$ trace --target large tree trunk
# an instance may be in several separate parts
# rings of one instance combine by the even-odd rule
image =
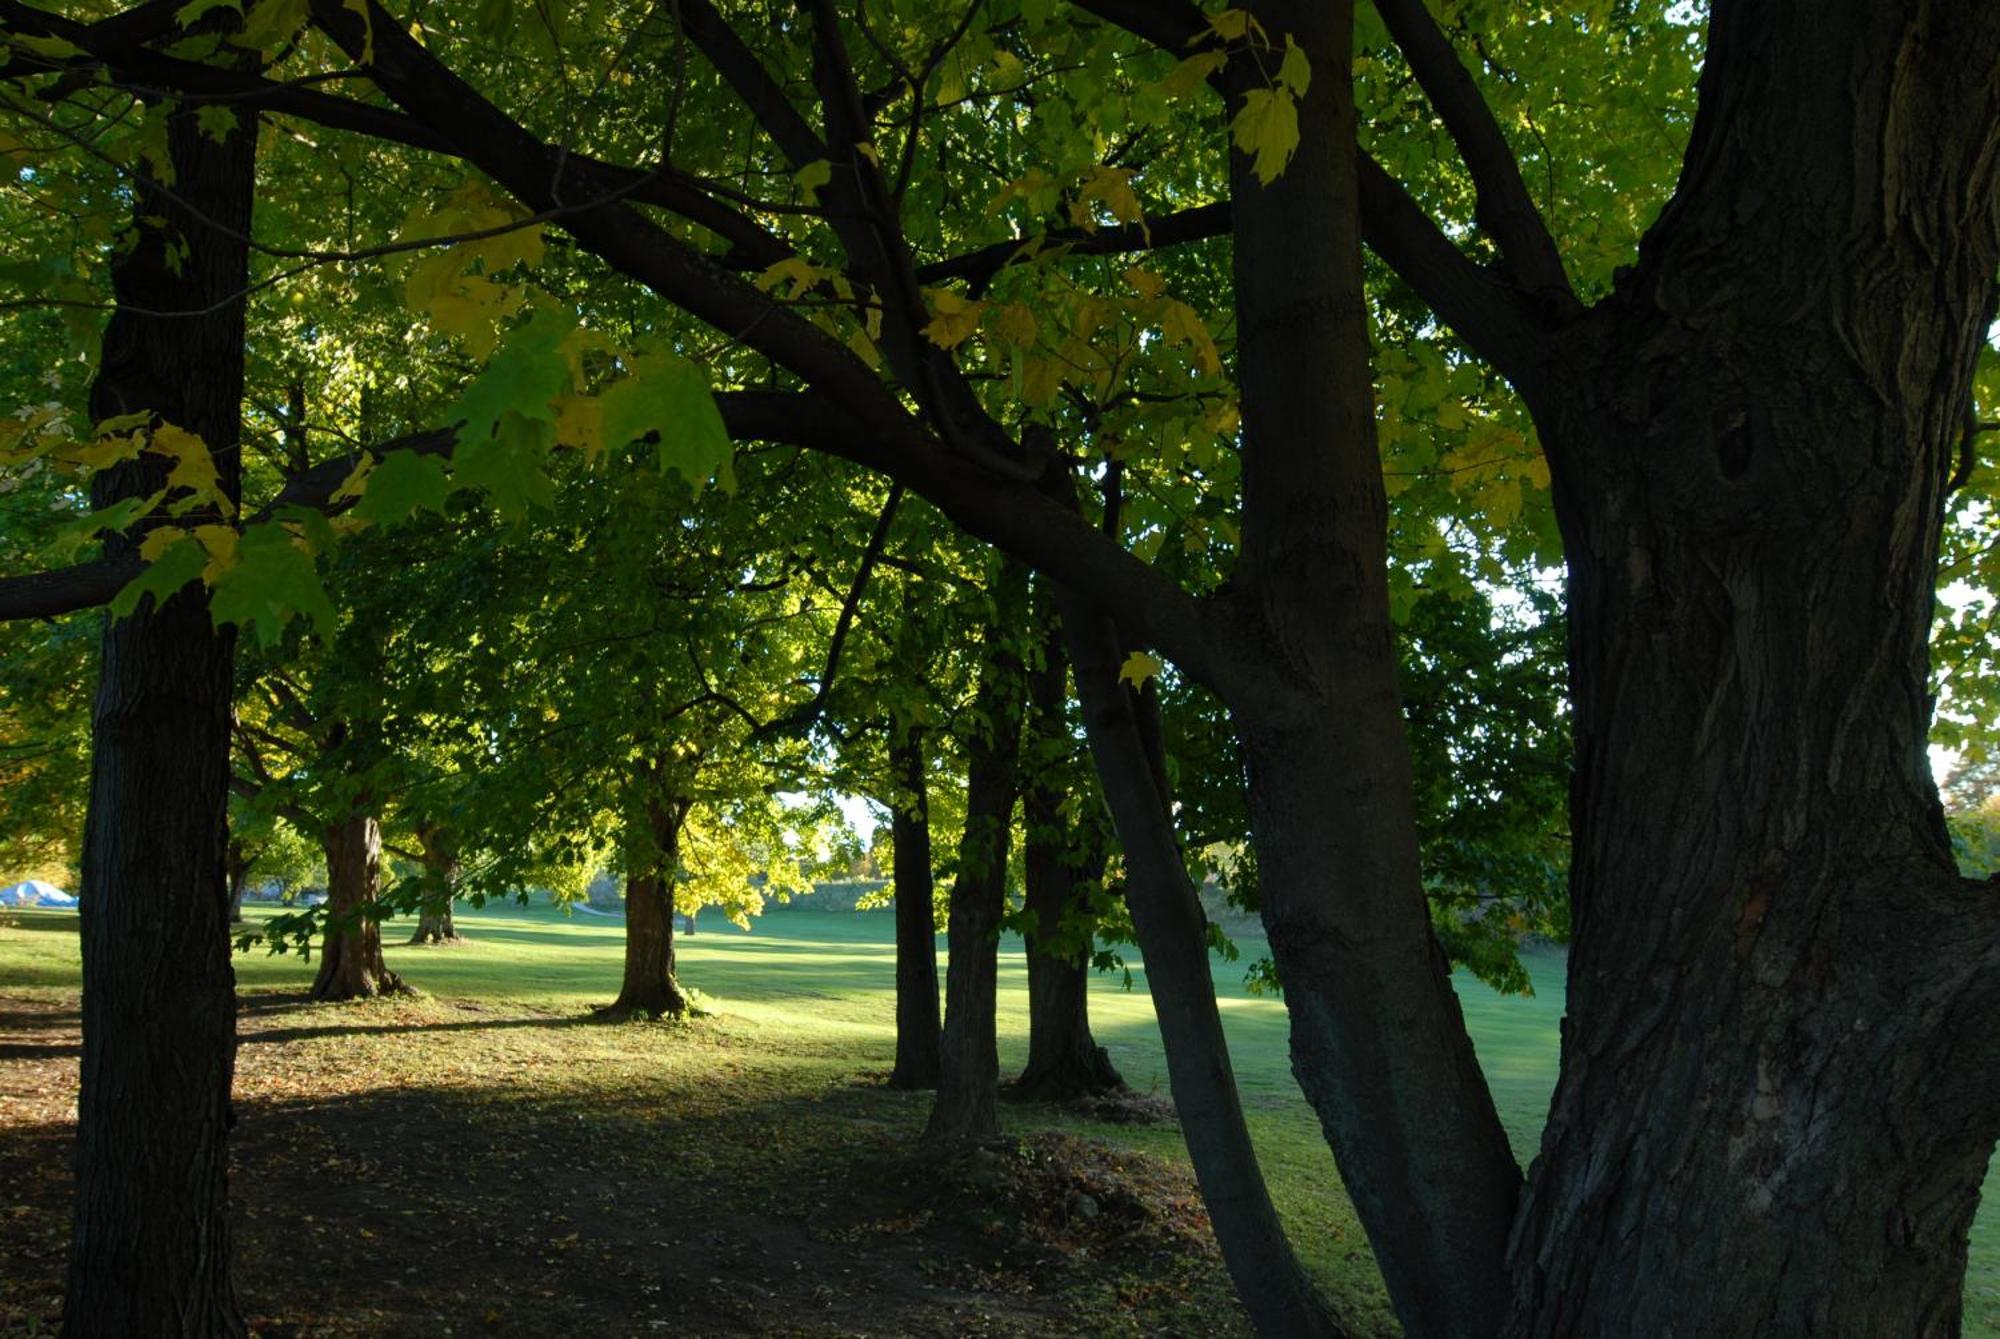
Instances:
[[[343,1001],[404,992],[405,988],[399,976],[388,969],[382,955],[380,924],[372,915],[379,891],[381,842],[379,824],[372,815],[355,814],[327,832],[324,840],[329,880],[327,910],[329,918],[321,954],[321,964],[310,992],[314,1000]]]
[[[691,803],[681,800],[662,802],[649,799],[645,803],[644,829],[627,842],[625,909],[627,926],[623,978],[618,999],[598,1012],[599,1016],[617,1021],[640,1013],[652,1018],[685,1016],[690,1008],[676,978],[674,938],[674,883],[678,866],[678,841]]]
[[[1205,918],[1172,827],[1172,807],[1164,767],[1158,764],[1157,721],[1142,716],[1142,703],[1117,680],[1124,652],[1110,619],[1086,600],[1058,591],[1064,637],[1073,661],[1087,736],[1121,841],[1128,872],[1127,900],[1145,966],[1145,979],[1160,1028],[1176,1114],[1215,1234],[1239,1297],[1261,1335],[1310,1337],[1344,1333],[1297,1260],[1269,1194],[1247,1129],[1210,974]]]
[[[422,845],[420,859],[426,873],[425,897],[419,912],[419,923],[409,942],[412,946],[451,944],[463,942],[456,930],[453,917],[456,890],[461,874],[461,865],[454,852],[437,830],[427,830],[420,834]]]
[[[1352,4],[1273,0],[1251,7],[1275,43],[1297,42],[1314,71],[1300,108],[1301,144],[1283,174],[1266,187],[1241,153],[1233,156],[1232,191],[1239,372],[1244,416],[1242,557],[1236,575],[1239,642],[1223,685],[1244,746],[1264,924],[1289,1013],[1294,1071],[1323,1126],[1402,1323],[1412,1334],[1487,1334],[1506,1307],[1507,1281],[1501,1262],[1521,1179],[1466,1033],[1444,955],[1432,935],[1419,862],[1409,751],[1396,686],[1396,655],[1386,593],[1386,501],[1375,440],[1357,216],[1354,114],[1348,77]],[[1238,62],[1234,78],[1261,78]]]
[[[959,868],[950,895],[947,932],[946,1008],[937,1094],[924,1135],[927,1140],[949,1142],[986,1138],[998,1133],[996,1014],[997,950],[1003,912],[1024,693],[1022,661],[1008,634],[1025,618],[1026,571],[1007,559],[993,587],[994,613],[972,713],[983,727],[966,745],[969,758],[965,828],[959,847]]]
[[[1968,1230],[1999,1124],[1995,1014],[2000,898],[1956,877],[1926,761],[1927,645],[1944,481],[1950,476],[2000,250],[1993,184],[2000,118],[2000,15],[1993,7],[1716,6],[1697,126],[1680,189],[1618,293],[1563,337],[1564,378],[1528,388],[1553,466],[1568,555],[1575,725],[1573,926],[1563,1072],[1512,1250],[1515,1335],[1956,1335]]]
[[[1063,812],[1065,793],[1053,780],[1067,772],[1075,746],[1066,717],[1068,666],[1052,623],[1041,664],[1031,677],[1027,752],[1033,760],[1034,777],[1022,796],[1024,838],[1023,877],[1029,932],[1026,938],[1030,1024],[1029,1058],[1022,1074],[1010,1085],[1009,1096],[1022,1100],[1063,1101],[1124,1089],[1123,1078],[1091,1034],[1088,1011],[1088,964],[1092,930],[1091,889],[1101,886],[1109,849],[1094,820],[1072,821]]]
[[[898,790],[891,804],[896,955],[896,1057],[889,1084],[902,1089],[935,1088],[940,1071],[942,1047],[934,909],[934,889],[928,801],[921,729],[913,726],[889,747],[889,763]]]
[[[63,1318],[65,1336],[225,1336],[245,1333],[233,1291],[226,1177],[234,1012],[225,860],[233,633],[212,628],[207,599],[198,587],[106,625],[93,722],[93,755],[81,881],[82,1049],[73,1222]],[[111,274],[118,307],[108,325],[90,407],[94,420],[145,410],[199,435],[208,445],[227,495],[239,496],[244,288],[254,175],[255,118],[239,110],[242,125],[219,143],[202,135],[191,112],[176,110],[168,119],[168,146],[178,177],[172,196],[137,177],[131,245],[114,251]],[[91,487],[94,506],[151,493],[165,486],[167,462],[150,454],[101,474]],[[112,557],[130,553],[132,541],[114,537],[105,547]]]

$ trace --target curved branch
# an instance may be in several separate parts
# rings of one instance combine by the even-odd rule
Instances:
[[[1578,306],[1559,251],[1521,176],[1519,164],[1486,100],[1422,0],[1376,0],[1376,8],[1455,143],[1476,187],[1475,219],[1498,243],[1512,273],[1529,293],[1550,304],[1552,311]]]

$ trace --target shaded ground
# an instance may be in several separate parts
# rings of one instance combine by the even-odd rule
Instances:
[[[265,1336],[499,1334],[1224,1334],[1245,1332],[1186,1170],[1147,1155],[1058,1132],[1034,1133],[935,1162],[915,1145],[924,1104],[867,1080],[799,1085],[733,1054],[741,1043],[707,1024],[589,1026],[570,1016],[434,999],[317,1007],[289,995],[249,995],[243,1003],[233,1156],[239,1291],[254,1328]],[[66,1226],[78,1021],[74,1001],[40,992],[0,997],[0,1305],[0,1334],[38,1335],[57,1321]]]

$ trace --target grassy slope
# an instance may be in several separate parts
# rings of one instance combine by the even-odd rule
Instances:
[[[749,935],[717,922],[680,941],[682,978],[707,996],[723,1036],[742,1041],[742,1062],[801,1069],[828,1083],[855,1069],[888,1068],[893,1052],[893,925],[887,915],[785,910],[765,917]],[[1216,975],[1238,1079],[1273,1190],[1312,1269],[1378,1322],[1386,1315],[1365,1245],[1336,1183],[1331,1158],[1290,1077],[1282,1006],[1244,992],[1238,965],[1218,964]],[[511,906],[460,913],[460,926],[475,942],[464,949],[388,949],[391,965],[428,993],[580,1011],[615,994],[624,931],[621,920]],[[1537,993],[1533,999],[1504,999],[1470,979],[1460,981],[1463,1003],[1503,1119],[1523,1159],[1530,1157],[1556,1069],[1562,984],[1560,955],[1542,951],[1528,962]],[[1129,993],[1115,977],[1097,979],[1091,1004],[1097,1032],[1130,1083],[1142,1091],[1166,1091],[1164,1067],[1140,968]],[[23,933],[72,921],[53,912],[20,916],[21,931],[0,930],[0,989],[74,990],[77,941],[68,933]],[[2000,1216],[1989,1199],[1973,1232],[1966,1333],[2000,1337]],[[1017,1069],[1025,1057],[1025,971],[1017,942],[1003,944],[1001,976],[1002,1070]],[[242,989],[300,989],[311,970],[295,957],[238,957]],[[1085,1131],[1173,1157],[1179,1136],[1171,1130],[1097,1126]],[[1009,1111],[1006,1118],[1018,1129],[1064,1125],[1043,1111]],[[1246,961],[1263,953],[1260,940],[1242,941]]]

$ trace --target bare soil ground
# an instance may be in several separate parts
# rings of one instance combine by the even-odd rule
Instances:
[[[826,1064],[767,1065],[749,1038],[708,1022],[604,1026],[524,1007],[423,998],[326,1007],[289,995],[251,994],[242,999],[232,1174],[240,1296],[255,1332],[269,1337],[495,1335],[999,1335],[1247,1333],[1186,1169],[1097,1140],[1048,1131],[940,1156],[918,1145],[925,1100]],[[52,1333],[58,1316],[66,1237],[79,1036],[75,997],[34,990],[0,1000],[0,1336]]]

